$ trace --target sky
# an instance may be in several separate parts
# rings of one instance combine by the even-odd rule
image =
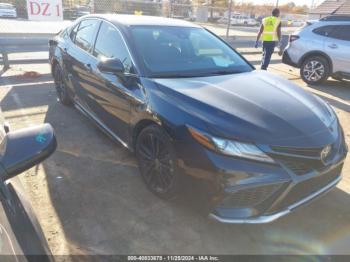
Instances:
[[[311,6],[312,1],[314,1],[314,5],[322,3],[325,0],[279,0],[280,5],[281,4],[285,4],[290,2],[294,2],[297,5],[302,5],[307,4],[305,5]],[[276,3],[277,0],[238,0],[235,2],[241,2],[239,1],[246,2],[252,2],[256,4],[272,3]]]

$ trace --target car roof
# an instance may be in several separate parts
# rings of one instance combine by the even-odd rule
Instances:
[[[115,14],[94,14],[92,15],[88,15],[83,17],[86,18],[92,17],[97,18],[101,18],[117,24],[126,26],[143,25],[148,25],[167,26],[190,27],[194,27],[201,28],[201,27],[193,23],[177,19],[168,18],[151,16],[137,15]]]
[[[331,25],[350,25],[350,22],[348,21],[319,21],[313,24],[316,26],[320,26]]]
[[[350,25],[350,22],[346,21],[333,21],[315,20],[310,20],[306,22],[307,27],[302,28],[302,31],[306,30],[307,31],[309,30],[307,29],[312,29],[324,26],[333,25]]]

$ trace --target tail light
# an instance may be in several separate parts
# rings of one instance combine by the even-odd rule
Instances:
[[[299,39],[300,37],[297,35],[290,35],[289,40],[290,43],[295,41]]]

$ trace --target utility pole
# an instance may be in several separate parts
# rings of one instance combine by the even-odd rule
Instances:
[[[278,8],[279,4],[279,0],[276,0],[276,8]]]
[[[169,10],[168,10],[169,12],[168,15],[170,19],[172,16],[172,0],[168,0],[168,6]]]
[[[229,4],[228,17],[228,21],[226,33],[226,39],[228,39],[229,35],[230,26],[231,22],[232,6],[233,0],[230,0]]]

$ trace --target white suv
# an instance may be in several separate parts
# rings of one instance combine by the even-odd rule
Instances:
[[[309,23],[299,31],[289,37],[289,43],[284,52],[282,60],[285,64],[291,65],[300,69],[300,74],[303,80],[309,84],[317,84],[323,82],[330,76],[339,80],[346,79],[350,79],[350,16],[330,16],[322,19],[314,23]]]

